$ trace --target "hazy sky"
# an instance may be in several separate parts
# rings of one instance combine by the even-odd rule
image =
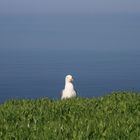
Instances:
[[[0,0],[0,14],[53,14],[60,13],[64,14],[71,13],[73,14],[78,13],[76,14],[83,13],[87,14],[110,13],[140,13],[140,0]]]

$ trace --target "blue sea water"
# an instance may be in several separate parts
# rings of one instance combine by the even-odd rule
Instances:
[[[55,98],[60,98],[60,93],[64,86],[64,77],[68,74],[72,74],[75,80],[74,84],[79,96],[84,97],[91,97],[109,94],[113,91],[122,90],[134,91],[139,92],[140,90],[140,26],[140,15],[72,15],[51,15],[47,16],[0,16],[0,101],[2,101],[13,98],[34,98],[47,97],[57,99]]]

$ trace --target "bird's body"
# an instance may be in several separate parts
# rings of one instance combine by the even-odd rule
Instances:
[[[73,82],[73,77],[71,75],[67,75],[65,79],[65,86],[62,92],[62,94],[61,99],[72,98],[72,97],[76,97],[76,91],[74,90],[74,86],[72,82]]]

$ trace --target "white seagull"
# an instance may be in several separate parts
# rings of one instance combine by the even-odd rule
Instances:
[[[63,90],[62,89],[62,94],[61,99],[72,98],[72,97],[76,97],[76,91],[74,89],[73,80],[74,80],[72,76],[73,75],[67,75],[65,78],[65,86]]]

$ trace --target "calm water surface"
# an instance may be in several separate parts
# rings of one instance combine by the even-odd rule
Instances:
[[[105,95],[113,91],[119,90],[140,91],[139,82],[140,84],[140,38],[140,17],[137,15],[133,16],[87,16],[83,17],[79,16],[57,16],[31,17],[1,16],[0,19],[0,102],[12,98],[36,98],[40,97],[59,98],[64,85],[64,76],[71,73],[75,79],[74,83],[79,95],[83,97],[89,97]]]

